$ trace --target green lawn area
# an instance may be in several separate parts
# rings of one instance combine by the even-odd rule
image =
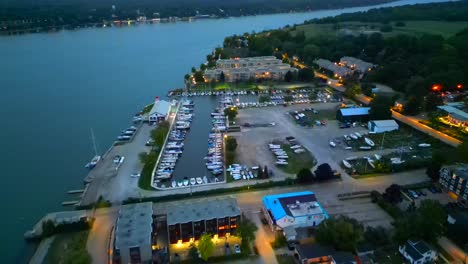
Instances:
[[[463,29],[468,27],[468,21],[453,22],[441,21],[405,21],[406,26],[400,27],[395,27],[395,20],[391,24],[394,31],[382,34],[387,37],[403,33],[404,34],[409,34],[420,35],[424,33],[441,35],[446,38],[451,36]],[[333,28],[333,24],[310,24],[297,26],[295,31],[291,32],[304,31],[307,38],[314,37],[320,35],[335,35],[339,32],[339,29],[345,29],[351,30],[353,33],[358,34],[362,32],[369,33],[374,32],[372,31],[380,32],[381,23],[344,22],[338,24],[340,25],[338,30]]]
[[[315,158],[307,149],[303,148],[306,151],[302,153],[294,153],[294,152],[290,147],[290,145],[286,144],[282,144],[282,147],[289,157],[287,166],[280,166],[279,168],[285,172],[288,173],[296,175],[300,169],[305,168],[311,168],[315,166],[316,164],[316,160]]]
[[[289,255],[276,255],[277,262],[280,264],[295,264],[296,262],[293,256]]]
[[[75,263],[85,264],[93,262],[89,254],[86,249],[86,244],[89,232],[90,231],[80,231],[82,232],[77,232],[58,234],[50,247],[45,259],[44,264],[53,264],[60,263],[64,264]]]
[[[240,83],[217,83],[215,87],[214,87],[209,83],[201,83],[196,85],[196,87],[192,88],[191,89],[192,92],[203,91],[210,90],[208,91],[213,91],[234,90],[256,90],[258,86],[254,83],[242,82]]]

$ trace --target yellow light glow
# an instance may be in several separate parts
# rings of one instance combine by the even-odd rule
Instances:
[[[182,240],[178,240],[177,245],[180,246],[182,245]]]

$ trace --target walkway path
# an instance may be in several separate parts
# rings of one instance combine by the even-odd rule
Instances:
[[[42,264],[44,261],[49,249],[55,238],[55,236],[53,236],[42,240],[41,241],[33,256],[29,262],[29,264]]]

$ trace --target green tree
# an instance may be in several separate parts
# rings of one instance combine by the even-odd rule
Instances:
[[[298,77],[299,81],[308,82],[310,82],[314,80],[315,76],[314,70],[310,68],[302,68],[304,69],[299,69],[298,73]]]
[[[392,107],[393,103],[392,99],[390,97],[382,96],[381,97],[380,95],[375,97],[372,101],[370,105],[371,108],[369,112],[369,118],[372,120],[382,120],[391,119],[391,113],[390,108]]]
[[[433,162],[429,163],[426,169],[426,175],[434,182],[438,182],[440,175],[441,164],[437,163],[439,162],[431,161]]]
[[[235,151],[238,145],[236,139],[233,137],[227,137],[226,142],[226,150],[229,151]]]
[[[225,108],[224,113],[229,119],[231,121],[233,121],[236,117],[238,113],[238,111],[236,107],[227,107],[229,108]]]
[[[319,181],[328,180],[334,178],[334,173],[331,167],[328,163],[324,163],[320,165],[319,165],[314,172],[316,180]]]
[[[261,95],[258,100],[259,102],[260,103],[269,102],[271,101],[271,97],[268,95]]]
[[[376,247],[380,247],[388,245],[391,242],[388,230],[381,226],[375,227],[368,226],[365,231],[363,235],[364,239],[367,243],[371,244]]]
[[[316,100],[318,96],[317,97],[317,93],[314,92],[316,91],[311,91],[308,96],[308,99],[312,101]]]
[[[200,67],[200,69],[203,73],[207,68],[207,66],[205,64],[201,64]]]
[[[442,97],[435,93],[430,92],[425,98],[424,103],[424,110],[427,112],[431,112],[436,110],[438,108],[436,107],[443,104],[443,102]]]
[[[349,98],[354,98],[357,94],[361,94],[362,93],[360,85],[356,84],[353,84],[348,86],[345,91],[345,95]]]
[[[316,238],[317,242],[323,245],[332,246],[337,250],[350,251],[354,251],[357,244],[363,237],[363,226],[358,222],[354,219],[343,216],[337,216],[339,217],[334,217],[324,220],[318,227],[316,231]]]
[[[201,237],[198,244],[198,249],[200,253],[201,257],[204,261],[207,261],[209,257],[213,254],[215,247],[210,234],[205,234],[201,236]]]
[[[191,70],[192,73],[195,73],[197,71],[195,67],[192,67]]]
[[[293,75],[291,71],[289,71],[285,74],[284,79],[286,82],[291,82],[293,78]]]
[[[184,77],[185,80],[189,80],[190,76],[189,74],[185,74]]]
[[[250,244],[251,242],[255,240],[255,233],[257,229],[257,226],[244,216],[246,215],[242,215],[241,219],[242,219],[239,223],[236,231],[238,236],[241,238],[241,246],[242,250],[241,251],[245,253],[249,252]]]
[[[198,260],[200,260],[198,252],[198,249],[194,244],[190,246],[188,254],[189,258],[192,261],[189,263],[197,263],[201,262]]]
[[[297,181],[300,183],[309,183],[314,181],[314,178],[312,173],[310,169],[306,168],[302,168],[297,174]]]
[[[220,73],[219,81],[222,83],[226,82],[225,81],[225,75],[223,71]]]
[[[383,25],[380,29],[380,31],[385,33],[390,32],[394,31],[393,30],[393,29],[391,25]]]
[[[404,109],[404,113],[408,115],[416,115],[420,112],[421,108],[421,100],[420,100],[413,96],[411,96],[405,105]]]
[[[461,162],[468,162],[468,141],[466,140],[465,139],[457,148],[458,156]]]
[[[195,82],[200,83],[204,83],[205,81],[203,74],[201,71],[196,71],[194,74],[194,76]]]
[[[289,102],[293,101],[293,96],[291,95],[286,95],[286,97],[285,95],[283,99],[284,101],[285,102]]]

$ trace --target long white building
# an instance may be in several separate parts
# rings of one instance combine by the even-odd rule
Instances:
[[[224,74],[226,82],[245,81],[251,79],[260,79],[283,80],[287,72],[296,73],[298,70],[285,63],[273,56],[264,56],[262,57],[254,57],[230,59],[221,59],[216,62],[216,68],[207,70],[204,72],[204,76],[207,81],[220,80],[221,74]]]

